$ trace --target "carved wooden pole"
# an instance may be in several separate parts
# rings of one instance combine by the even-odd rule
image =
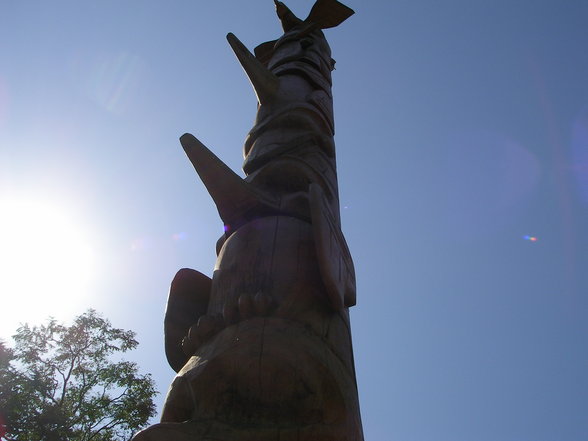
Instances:
[[[163,409],[162,422],[136,434],[135,441],[186,441],[209,440],[238,441],[363,441],[353,358],[348,307],[355,305],[355,278],[352,260],[340,227],[331,84],[334,62],[322,29],[337,26],[354,12],[335,0],[317,0],[308,18],[300,21],[282,2],[274,2],[285,33],[278,40],[260,44],[253,55],[232,33],[226,37],[255,89],[259,104],[256,121],[244,144],[246,179],[239,177],[193,136],[185,133],[180,140],[186,153],[215,202],[226,231],[217,244],[217,258],[212,279],[192,269],[181,269],[172,282],[165,319],[165,342],[168,361],[177,374],[171,386]]]

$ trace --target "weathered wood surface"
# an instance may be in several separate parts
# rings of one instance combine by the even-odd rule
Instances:
[[[335,0],[317,0],[307,20],[299,20],[281,1],[275,4],[285,33],[280,39],[257,46],[254,56],[232,33],[226,36],[254,87],[259,103],[256,121],[245,142],[243,168],[247,176],[243,180],[189,133],[181,137],[182,146],[215,202],[226,231],[217,246],[217,258],[212,279],[188,268],[179,271],[172,283],[165,320],[166,356],[177,374],[168,392],[161,422],[137,434],[133,441],[189,441],[212,440],[235,441],[363,441],[353,357],[348,307],[355,305],[355,277],[352,260],[340,227],[330,72],[335,64],[322,29],[338,25],[354,12]]]

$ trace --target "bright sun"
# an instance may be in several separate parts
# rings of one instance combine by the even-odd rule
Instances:
[[[5,319],[18,315],[19,321],[34,322],[45,319],[50,315],[58,316],[57,312],[64,312],[79,304],[80,299],[88,288],[93,274],[93,259],[92,250],[81,225],[63,208],[51,203],[41,201],[4,198],[0,195],[0,308]]]

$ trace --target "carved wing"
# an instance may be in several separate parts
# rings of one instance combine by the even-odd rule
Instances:
[[[348,7],[335,0],[317,0],[312,8],[308,17],[305,21],[316,23],[319,27],[323,29],[335,27],[337,26],[354,14],[354,11]]]
[[[318,184],[311,184],[309,188],[311,215],[320,272],[332,305],[336,309],[353,306],[356,302],[356,282],[353,262],[343,234],[328,205],[322,189]]]
[[[183,352],[181,344],[191,325],[195,324],[202,315],[206,314],[208,306],[212,281],[209,277],[193,269],[183,268],[178,271],[171,284],[164,321],[164,331],[165,351],[168,362],[174,371],[178,372],[190,357]]]

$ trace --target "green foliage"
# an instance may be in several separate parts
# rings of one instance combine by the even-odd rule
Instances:
[[[0,438],[10,441],[102,441],[127,440],[155,414],[155,406],[152,399],[156,393],[151,375],[140,375],[136,364],[128,361],[115,361],[112,356],[135,348],[138,344],[132,331],[113,328],[109,322],[94,311],[90,310],[76,318],[71,326],[65,326],[51,319],[44,325],[31,327],[27,325],[21,326],[14,336],[15,346],[12,350],[0,342]]]

